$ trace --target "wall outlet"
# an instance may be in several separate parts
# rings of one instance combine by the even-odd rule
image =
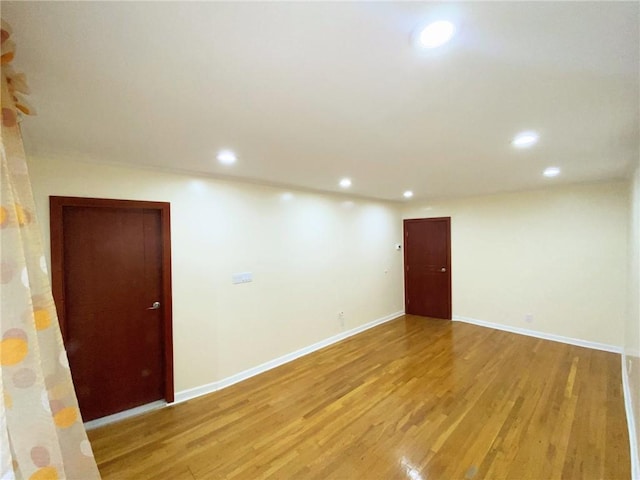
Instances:
[[[526,314],[524,320],[528,323],[532,323],[534,319],[532,314],[528,313],[530,314]]]
[[[342,311],[338,313],[338,320],[340,324],[341,328],[343,328],[345,327],[345,323],[344,312],[343,313]]]

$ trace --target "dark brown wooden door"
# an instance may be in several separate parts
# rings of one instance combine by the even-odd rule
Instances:
[[[63,209],[63,224],[65,344],[82,414],[85,421],[105,416],[164,398],[165,386],[164,355],[162,315],[164,302],[162,284],[162,241],[161,214],[159,210],[139,208],[104,208],[68,206]]]
[[[450,233],[450,217],[439,218],[404,220],[405,295],[405,312],[411,314],[446,319],[451,319],[451,258]]]

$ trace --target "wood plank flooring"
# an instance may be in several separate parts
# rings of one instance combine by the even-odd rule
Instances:
[[[103,479],[296,479],[630,479],[629,447],[618,355],[464,324],[407,315],[216,393],[88,432]]]

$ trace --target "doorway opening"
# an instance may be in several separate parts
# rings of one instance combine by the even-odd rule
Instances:
[[[404,220],[404,269],[405,291],[405,313],[410,314],[445,319],[452,319],[451,266],[451,240],[450,217],[435,218],[415,219]]]
[[[163,399],[169,403],[174,401],[173,373],[170,203],[156,202],[51,196],[50,201],[52,288],[64,341],[83,419],[87,421],[107,416]]]

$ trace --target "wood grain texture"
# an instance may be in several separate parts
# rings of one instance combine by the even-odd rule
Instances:
[[[164,342],[161,310],[147,310],[154,301],[162,301],[161,227],[159,210],[122,208],[66,207],[64,216],[65,294],[66,324],[65,345],[81,412],[84,420],[91,420],[149,403],[164,398]]]
[[[65,282],[65,231],[64,227],[65,209],[82,208],[134,210],[145,211],[156,211],[160,216],[160,223],[162,231],[161,257],[162,265],[161,281],[162,295],[162,306],[161,310],[163,334],[164,388],[164,399],[168,402],[173,402],[174,398],[172,318],[171,249],[170,203],[146,201],[73,197],[50,196],[51,263],[52,271],[52,289],[57,309],[62,336],[67,342],[68,323],[66,314],[67,304]]]
[[[216,393],[88,432],[103,479],[216,479],[220,478],[373,479],[381,478],[440,479],[630,479],[629,449],[618,355],[460,323],[407,315]]]
[[[404,257],[405,313],[451,320],[452,316],[451,250],[451,217],[436,217],[434,218],[409,219],[403,220],[404,248]]]

